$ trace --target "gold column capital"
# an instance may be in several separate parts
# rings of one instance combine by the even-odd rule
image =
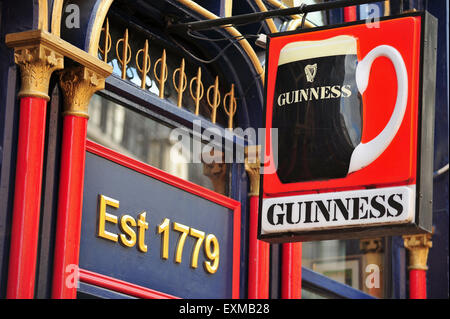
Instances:
[[[29,46],[14,48],[14,59],[16,64],[20,67],[21,73],[21,87],[18,96],[21,97],[37,97],[45,99],[48,101],[50,99],[48,94],[50,78],[52,74],[55,70],[62,69],[64,65],[64,56],[59,53],[50,47],[40,43]]]
[[[52,71],[64,68],[64,58],[70,59],[87,68],[91,73],[95,73],[99,79],[103,80],[112,73],[113,67],[93,56],[81,49],[63,40],[56,35],[43,30],[30,30],[22,32],[7,34],[5,38],[5,42],[8,47],[14,48],[15,52],[15,61],[21,67],[22,81],[22,87],[18,96],[35,96],[44,98],[48,100],[48,85]],[[63,73],[67,73],[65,69]]]
[[[259,157],[261,150],[261,145],[250,145],[245,148],[245,169],[247,173],[249,178],[250,186],[249,196],[259,196],[260,190],[260,161]]]
[[[75,67],[68,68],[60,72],[60,85],[62,89],[64,97],[64,110],[63,115],[74,115],[89,118],[88,113],[88,107],[90,99],[95,92],[104,88],[105,84],[105,78],[96,72],[84,66],[73,66]]]
[[[428,269],[427,265],[427,261],[429,249],[432,247],[431,234],[426,234],[410,235],[406,235],[402,236],[404,240],[404,244],[405,248],[409,250],[409,264],[408,269],[426,270]]]

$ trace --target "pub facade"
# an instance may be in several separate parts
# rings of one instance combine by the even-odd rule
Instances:
[[[129,298],[243,299],[426,298],[448,298],[448,3],[444,1],[360,1],[304,14],[282,15],[244,24],[227,24],[202,30],[176,29],[177,25],[194,21],[207,21],[253,13],[328,3],[324,1],[232,0],[202,1],[180,0],[132,1],[124,0],[2,0],[0,4],[0,100],[0,298],[22,299]],[[436,34],[434,121],[432,177],[431,232],[373,236],[349,235],[345,238],[277,243],[258,238],[263,145],[267,129],[264,122],[267,61],[265,35],[365,21],[375,24],[379,20],[426,10],[434,18]],[[314,77],[316,71],[309,68],[307,76]],[[338,96],[348,94],[343,85]]]

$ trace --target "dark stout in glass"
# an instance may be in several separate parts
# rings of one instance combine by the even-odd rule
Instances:
[[[327,40],[320,41],[322,45],[314,48],[299,42],[296,49],[291,42],[285,53],[281,50],[274,95],[272,128],[278,128],[278,166],[277,173],[282,183],[290,183],[306,181],[323,180],[345,177],[348,172],[351,155],[356,146],[360,143],[362,126],[362,100],[356,85],[355,72],[357,64],[356,45],[348,45],[348,39],[342,42],[342,46],[336,45],[336,39],[329,39],[335,41],[328,46]],[[293,54],[293,51],[307,50],[307,53]],[[294,60],[299,56],[300,60]]]

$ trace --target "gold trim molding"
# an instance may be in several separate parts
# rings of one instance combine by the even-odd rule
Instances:
[[[269,18],[265,20],[265,21],[271,33],[275,33],[279,31],[278,30],[272,18]],[[268,10],[262,0],[254,0],[254,1],[262,13],[263,12],[267,12]]]
[[[97,75],[98,78],[104,79],[112,73],[112,67],[104,62],[73,45],[61,39],[55,35],[43,30],[32,30],[23,32],[10,34],[6,34],[6,45],[15,49],[15,61],[21,67],[22,82],[22,86],[18,97],[31,96],[40,97],[49,100],[48,91],[49,80],[53,71],[64,68],[64,56],[78,63]]]
[[[98,5],[96,15],[95,13],[95,18],[90,36],[88,51],[89,54],[97,58],[98,46],[99,42],[101,33],[105,19],[113,0],[101,0],[100,4]]]
[[[246,147],[245,148],[245,169],[248,175],[250,184],[250,188],[248,196],[259,196],[260,186],[260,162],[259,157],[261,150],[261,145],[251,145]]]
[[[57,53],[87,67],[89,69],[106,78],[108,76],[112,73],[113,67],[93,56],[81,49],[62,39],[55,35],[43,30],[31,30],[23,32],[8,34],[6,36],[6,42],[7,46],[17,49],[31,47],[41,44],[53,50]]]
[[[73,115],[88,118],[88,108],[90,99],[95,92],[104,88],[105,84],[105,78],[93,71],[83,66],[77,66],[63,70],[60,74],[60,85],[62,89],[64,97],[64,110],[63,115]]]
[[[409,264],[408,269],[426,270],[428,269],[427,264],[428,253],[430,248],[432,247],[431,234],[421,234],[417,235],[403,235],[405,249],[406,248],[409,252]]]
[[[60,36],[61,24],[63,5],[64,0],[54,0],[53,3],[52,13],[51,20],[51,33],[59,37]]]
[[[48,4],[47,0],[39,0],[38,5],[38,29],[41,29],[47,31],[48,29]]]

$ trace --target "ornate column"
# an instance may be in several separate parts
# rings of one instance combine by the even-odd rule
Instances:
[[[429,249],[432,247],[431,234],[421,234],[419,235],[403,235],[405,249],[406,248],[409,252],[409,264],[408,268],[409,272],[409,287],[410,299],[427,299],[426,286],[426,281],[427,261]]]
[[[365,274],[363,280],[363,291],[364,291],[373,296],[379,298],[383,298],[383,253],[384,249],[383,244],[383,238],[372,238],[368,239],[360,239],[360,249],[364,255],[364,262],[363,273]]]
[[[10,249],[7,290],[7,298],[29,299],[34,297],[34,293],[40,214],[42,176],[46,119],[46,107],[49,100],[48,92],[50,77],[54,71],[63,68],[63,55],[59,53],[58,45],[50,41],[45,41],[40,37],[28,32],[14,34],[7,34],[6,39],[6,44],[15,50],[14,55],[15,63],[20,67],[21,87],[18,96],[20,100],[18,141],[16,165],[15,186]]]
[[[259,155],[261,147],[259,146],[248,146],[245,150],[245,166],[249,179],[250,184],[249,201],[249,251],[248,286],[248,299],[265,299],[269,298],[269,283],[270,245],[257,239],[258,225],[259,192],[260,180],[260,166]]]
[[[96,91],[104,88],[105,79],[110,73],[103,69],[93,70],[83,66],[74,66],[63,71],[60,75],[60,83],[64,96],[63,131],[61,157],[60,180],[58,199],[54,262],[52,298],[76,299],[77,282],[73,280],[74,270],[78,268],[79,254],[79,244],[80,240],[84,174],[88,113],[89,100]]]

